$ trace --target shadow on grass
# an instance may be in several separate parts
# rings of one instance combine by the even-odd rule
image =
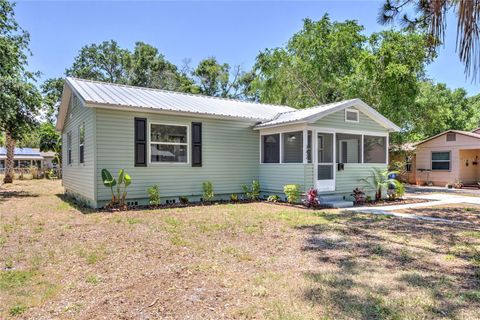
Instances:
[[[321,306],[332,318],[385,319],[411,317],[427,318],[458,317],[465,308],[478,308],[480,303],[467,305],[460,297],[470,290],[478,290],[480,286],[480,254],[477,247],[471,245],[471,240],[464,237],[466,231],[480,230],[480,226],[455,225],[436,222],[421,221],[349,212],[326,213],[320,216],[331,221],[331,224],[306,225],[296,228],[308,233],[302,250],[316,253],[319,262],[315,269],[304,273],[304,277],[310,281],[310,285],[304,290],[304,298],[311,303]],[[445,257],[451,257],[458,262],[453,268]],[[422,299],[425,293],[430,299]]]
[[[89,207],[82,203],[80,203],[75,199],[65,194],[56,194],[56,195],[61,201],[68,206],[64,209],[68,209],[68,207],[75,209],[79,211],[83,214],[89,214],[98,212],[98,210]]]
[[[30,198],[34,198],[39,197],[39,195],[23,191],[13,191],[1,190],[0,188],[0,203],[6,201],[10,199],[17,199]]]

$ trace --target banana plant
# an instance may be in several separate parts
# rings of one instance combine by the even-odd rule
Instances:
[[[103,182],[104,185],[111,190],[112,196],[111,204],[114,205],[118,204],[120,205],[124,205],[126,199],[128,186],[131,184],[131,179],[130,174],[126,173],[124,169],[119,169],[117,181],[107,169],[102,169],[101,173]],[[116,194],[115,196],[114,188],[116,185]]]
[[[110,188],[112,196],[111,204],[115,204],[117,202],[116,199],[113,189],[113,187],[117,185],[117,183],[115,179],[107,169],[102,169],[101,174],[103,183],[105,187]]]

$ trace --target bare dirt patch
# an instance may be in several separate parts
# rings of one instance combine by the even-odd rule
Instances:
[[[219,318],[280,319],[420,319],[447,318],[480,319],[480,231],[439,224],[352,213],[343,213],[337,210],[315,211],[258,203],[107,213],[82,210],[63,200],[60,181],[15,181],[0,191],[0,318],[51,319],[133,319],[215,319]]]

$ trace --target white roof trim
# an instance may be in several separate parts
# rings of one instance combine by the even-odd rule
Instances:
[[[359,99],[354,99],[345,101],[326,105],[313,107],[311,108],[298,110],[281,114],[274,119],[260,124],[255,127],[255,129],[259,129],[282,126],[295,123],[313,123],[328,115],[348,108],[355,107],[387,129],[387,130],[396,132],[400,131],[400,128],[377,111]],[[311,110],[313,108],[318,109],[318,111],[313,114],[298,118],[293,117],[292,120],[287,119],[289,114],[293,116],[297,113],[307,110]],[[287,115],[286,119],[285,121],[281,121],[282,115]]]

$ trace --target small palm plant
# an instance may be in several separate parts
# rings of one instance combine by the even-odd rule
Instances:
[[[375,190],[375,200],[378,201],[382,198],[382,194],[383,190],[388,190],[390,186],[394,186],[395,189],[402,189],[403,187],[402,183],[398,181],[398,180],[394,178],[390,178],[390,176],[394,176],[398,174],[398,171],[392,171],[376,169],[373,169],[370,177],[359,180],[366,183],[370,186]]]

